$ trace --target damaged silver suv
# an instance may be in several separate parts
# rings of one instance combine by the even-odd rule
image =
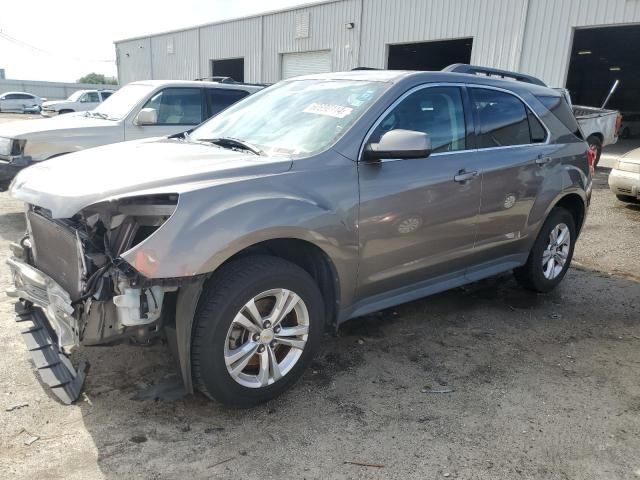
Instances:
[[[13,274],[17,319],[29,326],[23,335],[42,379],[67,404],[79,397],[86,366],[74,367],[67,356],[70,346],[103,344],[133,337],[142,343],[163,335],[173,351],[187,392],[199,391],[229,406],[249,407],[272,398],[289,388],[309,365],[324,332],[349,319],[510,270],[524,287],[543,293],[555,288],[565,275],[588,208],[593,161],[562,95],[533,78],[512,74],[517,81],[486,76],[487,70],[458,65],[444,72],[357,71],[289,79],[249,97],[185,135],[116,144],[71,154],[21,171],[10,187],[11,196],[26,203],[27,232],[8,262]]]

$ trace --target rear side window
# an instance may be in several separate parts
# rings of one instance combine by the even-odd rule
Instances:
[[[525,145],[535,143],[543,143],[546,139],[546,131],[540,122],[520,99],[508,93],[494,90],[474,88],[471,92],[472,106],[476,122],[479,127],[478,149],[508,146]]]
[[[9,100],[20,99],[20,95],[18,94],[7,94],[5,97],[6,100]]]
[[[209,111],[211,116],[215,115],[245,97],[249,95],[249,93],[243,90],[225,89],[206,89],[209,106]]]
[[[583,137],[572,109],[571,108],[563,97],[545,96],[537,96],[538,100],[570,131],[579,138],[583,140]]]
[[[110,97],[113,92],[101,92],[101,94],[103,101]]]

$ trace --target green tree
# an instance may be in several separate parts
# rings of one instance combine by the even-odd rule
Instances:
[[[93,72],[84,76],[77,80],[77,83],[102,84],[117,85],[117,79],[113,77],[107,77],[104,75]]]

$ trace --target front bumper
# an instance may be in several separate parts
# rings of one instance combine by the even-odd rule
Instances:
[[[610,173],[608,182],[611,190],[614,194],[619,195],[637,198],[640,199],[640,173],[629,172],[616,169],[612,169]]]
[[[69,404],[75,401],[80,395],[85,378],[87,365],[84,361],[76,371],[62,348],[66,346],[78,345],[79,341],[77,320],[72,316],[74,311],[69,294],[52,279],[42,272],[28,264],[21,258],[11,257],[7,261],[12,273],[14,286],[7,290],[7,295],[18,299],[15,309],[17,322],[31,322],[30,326],[21,333],[41,379],[63,403]],[[14,252],[19,254],[22,247],[13,244]]]
[[[40,112],[42,116],[47,117],[53,117],[58,115],[59,113],[58,111],[44,108],[42,108]]]

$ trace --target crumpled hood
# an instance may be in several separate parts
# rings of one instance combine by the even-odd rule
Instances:
[[[44,133],[71,130],[81,128],[102,128],[104,127],[113,128],[116,122],[99,118],[87,117],[82,112],[78,114],[69,114],[57,116],[53,118],[44,118],[32,120],[22,120],[0,124],[0,137],[15,138],[25,138],[28,140],[30,135],[36,135]]]
[[[113,144],[66,155],[34,165],[18,173],[10,188],[10,194],[13,198],[49,209],[54,218],[69,218],[89,205],[105,200],[151,193],[179,193],[212,185],[217,181],[234,178],[271,175],[285,172],[290,169],[292,161],[286,158],[257,156],[253,154],[224,149],[208,144],[200,144],[165,138],[156,138]]]

